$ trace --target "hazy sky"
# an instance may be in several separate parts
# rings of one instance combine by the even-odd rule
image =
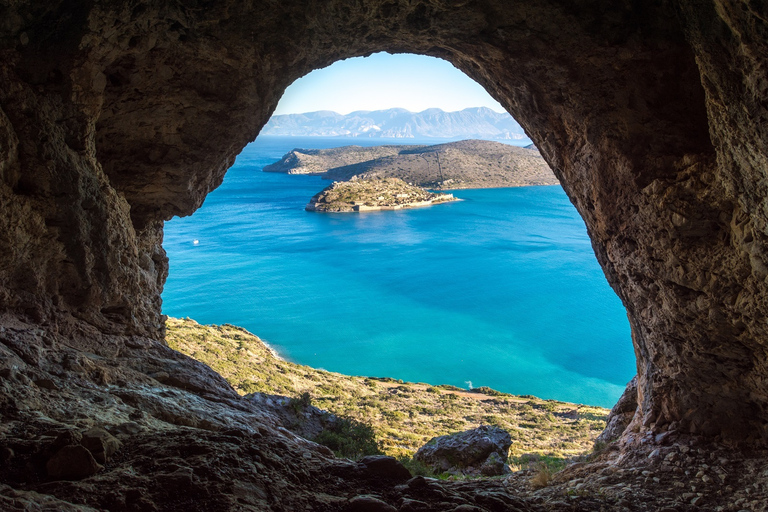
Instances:
[[[277,107],[275,114],[301,113],[322,110],[331,110],[343,114],[358,110],[376,110],[399,107],[416,112],[435,107],[448,111],[461,110],[465,108],[485,106],[499,112],[505,111],[482,87],[446,61],[436,58],[406,54],[392,55],[384,53],[378,53],[368,57],[354,58],[337,62],[326,68],[314,71],[294,82],[286,91]]]

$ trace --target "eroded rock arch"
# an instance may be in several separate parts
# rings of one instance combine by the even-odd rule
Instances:
[[[636,2],[532,0],[512,3],[501,1],[353,1],[104,2],[84,5],[19,3],[0,7],[2,52],[0,109],[0,307],[7,318],[45,327],[93,348],[102,334],[161,338],[160,294],[168,269],[161,245],[163,220],[192,213],[220,182],[239,151],[255,137],[272,112],[283,90],[296,78],[340,59],[381,51],[418,53],[445,58],[479,82],[519,120],[555,171],[587,225],[600,265],[628,310],[638,362],[640,406],[633,430],[670,428],[735,441],[765,442],[768,416],[766,337],[767,289],[765,173],[768,168],[766,14],[746,3],[680,1]]]

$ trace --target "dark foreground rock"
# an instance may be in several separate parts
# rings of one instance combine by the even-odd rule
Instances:
[[[288,416],[274,413],[276,406],[241,397],[207,367],[149,339],[112,337],[98,353],[85,354],[67,347],[74,341],[53,333],[19,328],[0,332],[0,410],[3,420],[0,436],[0,510],[35,510],[43,506],[53,510],[192,511],[261,511],[306,510],[335,512],[373,502],[383,510],[444,512],[454,510],[494,511],[627,510],[656,511],[668,506],[678,510],[766,510],[768,478],[764,470],[768,454],[757,450],[745,452],[669,430],[655,436],[632,432],[622,445],[610,444],[596,460],[571,466],[540,490],[530,484],[535,471],[526,469],[503,479],[444,481],[421,477],[408,478],[400,464],[388,457],[364,458],[357,462],[334,458],[328,449],[298,436],[281,426]],[[90,451],[104,452],[105,464],[98,464]],[[34,380],[50,380],[55,386],[36,386]],[[175,376],[169,381],[158,369],[165,368]],[[57,468],[77,468],[77,472],[59,473]],[[20,351],[21,346],[34,347],[33,351]]]
[[[506,463],[509,453],[509,448],[512,442],[510,434],[502,429],[494,426],[482,426],[472,430],[433,438],[414,455],[414,459],[422,462],[432,467],[438,472],[447,472],[470,475],[476,475],[480,474],[488,476],[499,475],[510,472]]]

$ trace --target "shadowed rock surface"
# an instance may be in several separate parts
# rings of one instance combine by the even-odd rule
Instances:
[[[338,148],[314,150],[294,149],[277,162],[264,168],[264,172],[285,172],[291,174],[310,174],[337,181],[346,181],[355,177],[363,179],[394,177],[418,186],[434,189],[489,188],[535,185],[556,185],[558,181],[538,151],[506,145],[497,142],[477,140],[466,140],[451,143],[427,146],[385,146],[369,147],[349,146]]]
[[[459,3],[446,1],[212,2],[21,2],[0,4],[0,354],[4,506],[19,508],[39,501],[63,508],[159,509],[336,509],[354,494],[374,494],[390,505],[405,508],[404,499],[424,501],[435,511],[466,504],[485,508],[568,507],[595,510],[601,506],[654,509],[660,506],[765,508],[764,477],[757,471],[768,437],[767,349],[768,127],[768,24],[763,3],[714,0],[655,0],[639,2],[532,0]],[[486,88],[523,126],[581,214],[606,277],[627,308],[638,364],[638,409],[606,468],[595,462],[566,474],[589,481],[582,500],[559,494],[565,482],[523,504],[495,482],[448,484],[414,481],[413,487],[387,487],[351,462],[327,460],[250,409],[220,377],[164,347],[160,293],[169,270],[162,243],[162,223],[174,215],[190,215],[220,182],[237,154],[264,126],[284,89],[298,77],[338,60],[382,51],[419,53],[445,58]],[[123,432],[124,465],[76,482],[48,481],[41,469],[53,434],[97,426]],[[614,478],[633,482],[629,497],[599,491]],[[758,447],[744,453],[729,447]]]

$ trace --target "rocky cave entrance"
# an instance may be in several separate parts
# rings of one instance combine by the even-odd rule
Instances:
[[[340,2],[308,8],[299,1],[270,6],[230,3],[213,6],[115,7],[101,4],[72,11],[56,3],[33,9],[23,4],[5,8],[0,126],[2,201],[0,249],[4,255],[0,301],[8,317],[70,337],[69,346],[106,351],[103,336],[162,337],[159,297],[168,269],[161,243],[163,220],[192,213],[218,184],[238,153],[267,120],[283,90],[297,77],[342,58],[382,51],[409,52],[445,58],[486,88],[524,127],[553,169],[586,223],[598,260],[628,311],[638,363],[640,407],[634,421],[636,433],[670,430],[713,437],[730,442],[764,443],[768,411],[766,349],[766,179],[768,147],[762,125],[765,115],[764,18],[749,8],[681,1],[639,6],[596,1],[576,6],[536,1],[514,6],[492,0],[460,5],[426,2]]]
[[[275,172],[263,174],[260,169],[293,149],[315,147],[443,144],[452,140],[421,138],[342,138],[332,143],[320,137],[293,138],[284,142],[263,133],[241,154],[220,188],[209,195],[204,206],[189,217],[164,224],[164,245],[170,259],[170,273],[163,292],[163,312],[172,317],[190,317],[202,323],[233,323],[254,332],[295,362],[352,375],[367,375],[463,387],[489,387],[501,391],[611,408],[636,371],[625,310],[608,287],[585,238],[584,227],[570,203],[552,189],[535,196],[513,195],[507,199],[527,205],[513,208],[496,198],[492,209],[477,212],[489,222],[477,222],[472,215],[456,218],[440,208],[427,213],[452,220],[433,233],[432,223],[418,215],[391,213],[369,217],[329,215],[327,227],[320,218],[299,209],[331,181],[297,176],[278,182]],[[392,55],[371,60],[385,63],[388,69],[427,67],[445,77],[450,64],[431,58]],[[330,82],[329,68],[308,74],[301,89],[286,92],[294,103],[306,104],[310,85],[318,82],[334,89],[345,84]],[[342,74],[358,83],[370,84],[372,62],[356,59],[344,62]],[[488,142],[488,148],[528,169],[528,152],[505,154],[499,142]],[[457,146],[444,154],[443,167],[452,176],[461,162],[451,155],[458,151],[477,151],[472,147]],[[477,84],[464,76],[436,85],[465,91]],[[488,293],[478,291],[495,279],[494,304],[483,302]],[[535,170],[556,183],[544,161],[538,157]],[[505,353],[483,358],[477,352],[502,350],[499,340],[508,342]],[[475,322],[456,320],[455,310],[464,310]],[[462,248],[484,245],[487,257]],[[411,101],[435,102],[435,91]],[[430,164],[415,158],[417,174]],[[452,355],[435,357],[424,345]],[[506,220],[507,212],[521,214],[519,221]],[[261,213],[276,206],[282,210],[273,216]],[[525,138],[512,145],[523,146],[531,143]],[[559,212],[556,218],[548,217],[547,209]],[[495,236],[483,227],[491,221]],[[484,309],[499,311],[490,318]],[[429,244],[409,233],[429,238]],[[414,363],[432,358],[430,365]],[[518,260],[523,249],[529,257]],[[560,382],[556,393],[551,382]]]
[[[412,52],[445,58],[486,88],[523,126],[547,159],[585,221],[598,258],[610,282],[628,310],[637,355],[641,409],[636,419],[646,428],[672,429],[742,441],[763,440],[766,395],[760,389],[764,371],[763,324],[759,321],[763,295],[763,220],[759,167],[764,144],[756,133],[730,130],[722,96],[751,69],[732,69],[712,48],[737,45],[718,36],[724,13],[663,4],[637,11],[625,6],[594,6],[571,10],[558,7],[509,9],[493,2],[465,10],[424,4],[341,5],[318,9],[311,30],[296,26],[289,30],[263,29],[265,49],[253,54],[242,32],[297,16],[290,5],[269,13],[274,16],[256,20],[247,12],[222,22],[228,32],[216,50],[208,48],[208,32],[193,28],[212,14],[201,12],[164,36],[172,52],[153,52],[154,36],[135,35],[136,46],[105,65],[104,107],[96,127],[96,150],[108,178],[130,203],[133,225],[143,233],[157,233],[154,223],[173,214],[188,214],[198,206],[207,191],[220,182],[233,157],[267,119],[282,90],[297,77],[342,58],[383,50]],[[726,104],[739,105],[754,100],[756,92],[730,93]],[[149,112],[163,120],[147,133],[138,129]],[[168,111],[169,95],[192,108]],[[240,55],[237,65],[216,59],[222,52]],[[229,128],[212,133],[205,127],[225,120]],[[750,156],[731,149],[737,139]],[[136,84],[140,84],[143,96],[135,97]],[[706,19],[722,20],[706,26]]]

